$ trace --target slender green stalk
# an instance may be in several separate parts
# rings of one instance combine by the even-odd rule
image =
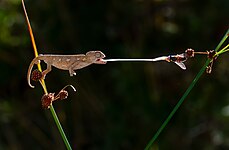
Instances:
[[[73,150],[72,149],[68,141],[66,136],[60,123],[55,111],[53,105],[51,105],[50,108],[50,110],[54,119],[60,133],[65,144],[67,149],[69,150]]]
[[[158,130],[157,131],[153,137],[147,145],[145,149],[145,150],[149,150],[149,149],[157,138],[162,131],[166,126],[173,116],[178,109],[181,105],[194,86],[197,82],[201,76],[204,72],[206,68],[207,65],[209,64],[210,60],[207,60],[205,64],[201,69],[198,74],[197,74],[195,78],[190,85],[181,98],[175,106],[169,115]]]
[[[63,140],[65,144],[67,149],[70,150],[71,150],[71,147],[66,136],[57,116],[53,106],[51,104],[50,110],[53,117],[60,133]],[[38,55],[38,53],[34,37],[33,33],[29,19],[24,2],[24,0],[22,0],[22,4],[26,19],[27,25],[28,25],[28,29],[30,34],[31,40],[32,43],[35,56],[36,58]],[[44,80],[42,80],[44,79],[40,80],[40,82],[44,91],[45,94],[48,94],[48,91]],[[39,71],[43,72],[42,71],[42,69],[40,63],[37,64]]]
[[[217,53],[219,49],[227,38],[228,38],[229,32],[229,28],[226,33],[220,42],[217,46],[215,50]]]
[[[206,68],[209,64],[211,60],[209,59],[208,59],[205,64],[201,69],[192,82],[181,98],[175,106],[171,112],[161,126],[157,131],[153,137],[149,142],[145,148],[145,150],[149,150],[152,145],[166,126],[176,112],[183,102],[195,85],[204,72]],[[221,46],[225,41],[227,39],[229,32],[229,28],[226,33],[218,45],[215,50],[217,52]]]
[[[218,55],[217,56],[228,51],[228,49],[227,49],[229,46],[229,44],[226,46],[214,55]]]

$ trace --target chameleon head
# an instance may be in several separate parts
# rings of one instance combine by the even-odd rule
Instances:
[[[102,59],[106,57],[105,54],[104,54],[100,51],[90,51],[86,53],[86,55],[90,60],[94,61],[95,64],[107,64],[105,63],[107,62]]]

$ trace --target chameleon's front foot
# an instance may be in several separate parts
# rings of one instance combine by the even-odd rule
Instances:
[[[69,69],[69,73],[71,77],[72,76],[76,75],[75,71],[73,69]]]

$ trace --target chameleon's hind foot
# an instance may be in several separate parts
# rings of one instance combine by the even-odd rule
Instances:
[[[45,80],[46,74],[47,74],[44,70],[42,73],[42,78],[41,79]]]

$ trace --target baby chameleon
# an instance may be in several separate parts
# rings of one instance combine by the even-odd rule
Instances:
[[[27,80],[30,87],[34,88],[35,87],[31,85],[30,80],[31,72],[34,65],[34,64],[38,64],[40,60],[43,60],[47,65],[47,69],[42,72],[42,76],[44,80],[45,77],[47,73],[48,74],[51,70],[52,65],[53,66],[59,69],[66,70],[68,70],[70,75],[71,76],[76,75],[75,71],[73,70],[77,70],[83,68],[92,64],[107,64],[105,63],[107,62],[102,59],[106,57],[105,56],[101,51],[90,51],[85,54],[87,55],[82,54],[70,55],[57,55],[49,54],[39,55],[39,56],[34,58],[30,64],[27,74]]]

